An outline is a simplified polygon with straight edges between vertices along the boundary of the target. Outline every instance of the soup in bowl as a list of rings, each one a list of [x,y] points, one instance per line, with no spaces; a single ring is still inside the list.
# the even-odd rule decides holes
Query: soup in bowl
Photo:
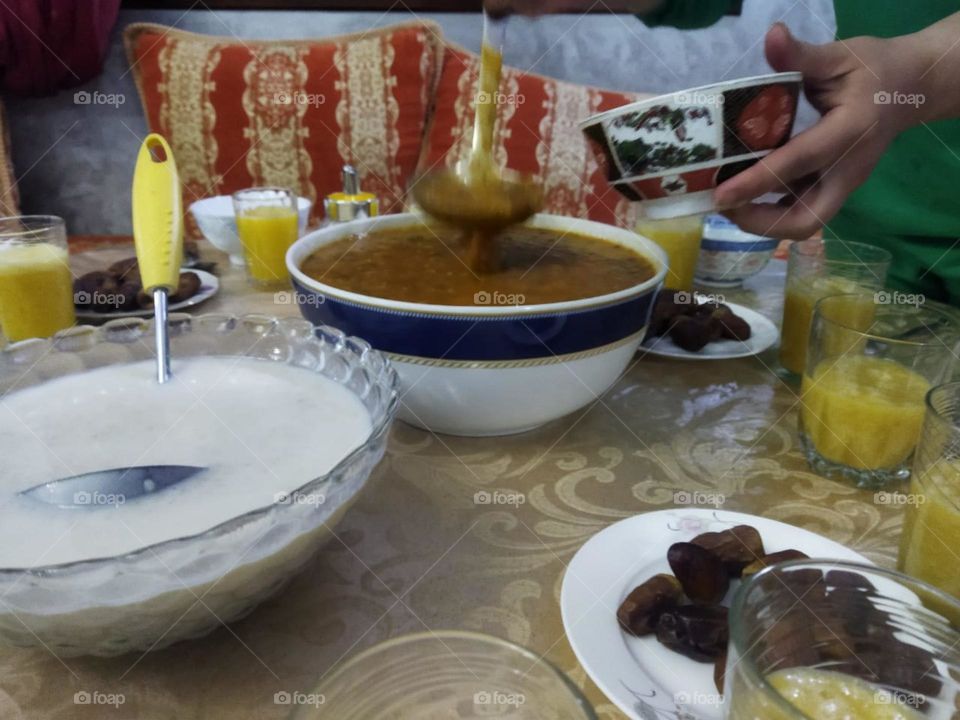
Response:
[[[542,214],[499,237],[500,270],[479,276],[470,270],[465,257],[467,242],[457,232],[411,213],[331,225],[301,238],[288,252],[287,262],[293,281],[295,301],[307,319],[332,325],[363,338],[388,355],[401,379],[401,419],[437,433],[477,436],[519,433],[566,415],[594,401],[617,380],[644,336],[655,296],[666,273],[666,257],[654,243],[633,232],[595,222]]]

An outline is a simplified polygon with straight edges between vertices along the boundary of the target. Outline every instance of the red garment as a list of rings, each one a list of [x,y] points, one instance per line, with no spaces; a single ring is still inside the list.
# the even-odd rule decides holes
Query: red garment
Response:
[[[0,5],[0,90],[23,95],[45,94],[82,83],[100,73],[108,45],[110,32],[117,19],[120,0],[4,0]]]

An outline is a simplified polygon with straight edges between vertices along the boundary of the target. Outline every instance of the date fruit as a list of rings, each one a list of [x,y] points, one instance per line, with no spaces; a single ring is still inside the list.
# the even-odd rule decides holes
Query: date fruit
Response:
[[[632,634],[639,637],[653,633],[660,617],[664,612],[678,607],[683,601],[683,590],[677,578],[667,574],[660,574],[651,578],[631,592],[619,607],[617,614],[617,618],[621,626]]]
[[[675,319],[669,333],[670,338],[678,347],[689,352],[698,352],[711,342],[720,339],[722,328],[719,322],[710,317],[702,317],[680,316]]]
[[[697,603],[716,603],[723,599],[729,587],[730,578],[721,560],[713,553],[696,544],[688,542],[680,542],[672,545],[668,551],[667,558],[672,571],[680,583],[686,596]]]
[[[714,671],[714,682],[718,693],[723,694],[724,690],[725,679],[727,660],[727,650],[725,647],[724,650],[720,656],[715,660]]]
[[[726,649],[729,637],[727,608],[720,605],[687,605],[663,613],[657,623],[656,634],[658,641],[668,648],[699,662],[712,662],[722,655]]]
[[[748,565],[743,570],[743,576],[746,577],[753,575],[768,567],[777,563],[794,560],[809,559],[809,556],[800,551],[791,549],[777,552],[764,556]]]
[[[740,577],[745,567],[766,555],[760,533],[753,527],[746,525],[740,525],[721,532],[707,532],[693,538],[691,542],[713,553],[724,565],[729,575],[735,578]]]

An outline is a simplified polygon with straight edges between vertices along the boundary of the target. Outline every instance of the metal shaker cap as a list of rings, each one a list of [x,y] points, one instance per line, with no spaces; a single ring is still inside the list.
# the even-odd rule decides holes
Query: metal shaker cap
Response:
[[[344,166],[342,171],[343,191],[331,194],[326,198],[324,203],[326,215],[329,221],[334,223],[345,222],[361,218],[378,216],[379,212],[379,205],[378,198],[372,193],[362,192],[360,188],[359,177],[355,168],[349,164]]]

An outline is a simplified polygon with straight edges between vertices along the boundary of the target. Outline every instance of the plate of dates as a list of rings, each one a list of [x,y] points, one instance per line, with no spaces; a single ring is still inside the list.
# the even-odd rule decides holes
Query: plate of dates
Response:
[[[659,293],[652,312],[648,331],[640,349],[641,353],[673,358],[715,360],[748,357],[764,351],[776,344],[780,333],[774,323],[760,313],[738,304],[718,302],[710,296],[666,289]]]
[[[743,579],[774,563],[807,557],[873,564],[857,552],[810,531],[762,517],[711,509],[681,508],[641,514],[616,523],[595,535],[579,550],[567,568],[561,588],[561,612],[566,635],[583,668],[608,698],[629,717],[638,720],[720,720],[723,716],[723,683],[728,632],[728,610],[733,593]]]

